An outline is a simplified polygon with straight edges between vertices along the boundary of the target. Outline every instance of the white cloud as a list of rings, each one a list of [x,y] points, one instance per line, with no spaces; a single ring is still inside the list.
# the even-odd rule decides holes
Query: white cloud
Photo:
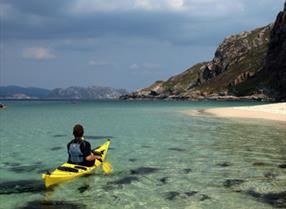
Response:
[[[221,17],[226,15],[230,15],[239,12],[243,12],[245,8],[243,1],[233,0],[226,0],[228,1],[222,0],[190,0],[185,2],[185,6],[187,10],[189,15],[193,16],[212,17]]]
[[[55,58],[55,56],[51,51],[49,48],[39,47],[30,47],[32,48],[27,48],[23,50],[22,55],[25,58],[30,59],[43,60],[47,59],[51,59]]]
[[[143,62],[143,66],[144,68],[153,69],[157,69],[161,67],[161,65],[154,63],[145,62],[144,64]]]
[[[107,62],[103,61],[99,61],[92,59],[94,60],[90,60],[88,63],[89,66],[99,66],[112,65],[112,63]]]
[[[80,14],[92,13],[100,11],[118,11],[139,10],[137,9],[144,10],[166,10],[181,9],[184,5],[184,0],[119,0],[77,0],[70,6],[70,11],[74,13],[82,13]]]
[[[135,70],[139,69],[143,70],[143,69],[148,71],[152,70],[150,71],[156,70],[161,68],[161,65],[154,63],[145,62],[142,64],[137,64],[135,63],[130,65],[129,68],[130,69]]]
[[[170,7],[170,8],[175,9],[179,9],[183,8],[184,4],[184,0],[168,0],[167,2]]]
[[[246,3],[248,3],[244,0],[182,0],[119,0],[77,0],[71,5],[70,10],[74,13],[79,13],[84,14],[96,12],[101,11],[125,11],[138,9],[143,10],[162,10],[166,11],[171,10],[179,10],[187,13],[193,15],[219,16],[227,14],[231,14],[232,12],[236,12],[243,11]]]
[[[10,12],[11,8],[11,5],[4,3],[0,3],[0,17],[3,18],[7,17],[9,12]]]
[[[79,14],[93,13],[99,11],[111,11],[126,10],[130,9],[130,5],[132,8],[133,2],[132,0],[120,0],[122,1],[114,0],[77,0],[72,4],[71,4],[70,8],[69,8],[72,13],[81,13]]]
[[[140,68],[141,67],[137,64],[131,64],[129,67],[129,69],[135,70]]]

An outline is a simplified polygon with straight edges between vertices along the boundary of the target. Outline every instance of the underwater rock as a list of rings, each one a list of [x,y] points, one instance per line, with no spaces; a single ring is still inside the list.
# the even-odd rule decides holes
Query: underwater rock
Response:
[[[54,139],[55,138],[67,137],[67,135],[59,134],[53,135]]]
[[[285,169],[286,167],[286,163],[285,164],[281,164],[277,166],[280,168],[281,168]]]
[[[173,200],[177,198],[178,195],[179,197],[180,193],[176,191],[170,191],[172,192],[167,192],[166,195],[165,199],[166,198],[168,200]]]
[[[228,180],[224,181],[223,185],[226,187],[230,187],[239,185],[244,182],[246,181],[239,179],[226,179]]]
[[[61,201],[44,201],[36,200],[34,201],[28,202],[27,204],[22,207],[16,208],[19,209],[86,209],[86,206],[82,204],[77,204],[69,202]]]
[[[90,186],[89,185],[86,185],[79,187],[78,190],[81,194],[82,193],[89,189]]]
[[[138,174],[141,175],[149,174],[157,172],[159,170],[158,168],[146,167],[139,167],[139,168],[132,170],[134,169],[130,170],[130,172],[131,174],[138,175]]]
[[[183,168],[183,172],[187,174],[191,173],[192,171],[192,169],[188,168],[184,169]]]
[[[45,188],[43,181],[37,180],[17,180],[19,181],[14,181],[0,182],[0,194],[6,194],[23,193],[31,193],[40,192],[44,190]]]
[[[185,194],[189,197],[190,197],[198,193],[197,191],[191,191],[183,193]]]
[[[197,191],[181,192],[173,191],[169,191],[171,192],[167,192],[165,198],[168,200],[174,200],[180,197],[180,198],[184,198],[184,199],[192,196],[198,193]]]
[[[170,178],[168,177],[163,177],[159,179],[160,182],[164,184],[166,184],[168,179]]]
[[[40,174],[50,172],[56,168],[48,168],[46,169],[41,169],[36,171],[36,173]]]
[[[20,166],[21,164],[20,163],[12,162],[4,162],[3,164],[7,166]]]
[[[174,147],[170,148],[167,149],[169,150],[174,151],[183,152],[187,150],[185,149]]]
[[[264,175],[264,177],[269,178],[276,178],[278,175],[279,174],[273,173],[270,171],[269,172],[265,172]]]
[[[217,166],[223,167],[227,167],[233,165],[229,162],[221,162],[223,163],[218,163]]]
[[[23,165],[21,166],[14,166],[9,168],[9,170],[17,173],[29,172],[37,170],[40,166],[41,165]]]
[[[150,148],[152,147],[148,145],[144,145],[141,147],[146,148]]]
[[[139,181],[139,178],[134,176],[127,176],[125,177],[124,177],[118,180],[107,183],[109,184],[124,185],[130,184],[135,181]]]
[[[274,207],[279,208],[286,208],[286,191],[285,191],[278,193],[264,193],[266,194],[256,192],[251,190],[247,192],[247,194],[257,199],[258,201],[263,202],[269,204]]]
[[[253,166],[266,166],[267,164],[268,163],[261,162],[257,161],[259,162],[255,162],[254,161]]]
[[[58,147],[54,147],[49,150],[54,151],[62,149],[62,147],[56,146]]]
[[[200,196],[200,201],[205,201],[203,200],[211,199],[208,195],[202,194]]]

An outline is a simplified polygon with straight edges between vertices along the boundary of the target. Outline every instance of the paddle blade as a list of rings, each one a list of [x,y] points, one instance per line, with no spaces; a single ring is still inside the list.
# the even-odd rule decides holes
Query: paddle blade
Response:
[[[110,174],[111,173],[113,169],[111,164],[109,162],[105,162],[105,160],[102,164],[102,168],[105,174]]]

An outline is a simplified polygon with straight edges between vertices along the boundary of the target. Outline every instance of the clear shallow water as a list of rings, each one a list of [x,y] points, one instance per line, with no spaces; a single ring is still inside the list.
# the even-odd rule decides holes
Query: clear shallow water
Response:
[[[29,101],[25,102],[7,102],[8,108],[0,111],[0,135],[1,139],[0,180],[0,208],[6,209],[13,208],[268,208],[283,207],[283,195],[286,190],[286,169],[282,167],[286,162],[286,134],[285,123],[262,120],[236,119],[225,119],[210,117],[193,117],[185,115],[179,111],[186,109],[256,104],[257,103],[227,102],[221,103],[207,102],[146,102],[104,101],[89,102],[46,101]],[[112,163],[114,170],[113,174],[105,177],[100,170],[93,175],[62,184],[50,191],[43,190],[40,173],[55,168],[67,159],[66,145],[72,137],[72,128],[75,123],[84,124],[86,139],[95,147],[104,142],[106,137],[111,138],[112,144],[107,159]]]

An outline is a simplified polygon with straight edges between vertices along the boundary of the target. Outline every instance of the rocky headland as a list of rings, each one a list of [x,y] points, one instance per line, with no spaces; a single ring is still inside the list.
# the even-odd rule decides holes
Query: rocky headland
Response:
[[[146,88],[140,89],[135,92],[119,97],[122,99],[163,99],[170,100],[174,99],[179,100],[239,100],[243,99],[248,100],[265,100],[282,101],[286,99],[286,64],[285,60],[286,54],[286,2],[283,11],[279,13],[274,24],[270,24],[264,27],[258,28],[252,31],[226,37],[216,50],[214,57],[211,61],[196,64],[182,73],[174,76],[165,81],[158,81]]]

